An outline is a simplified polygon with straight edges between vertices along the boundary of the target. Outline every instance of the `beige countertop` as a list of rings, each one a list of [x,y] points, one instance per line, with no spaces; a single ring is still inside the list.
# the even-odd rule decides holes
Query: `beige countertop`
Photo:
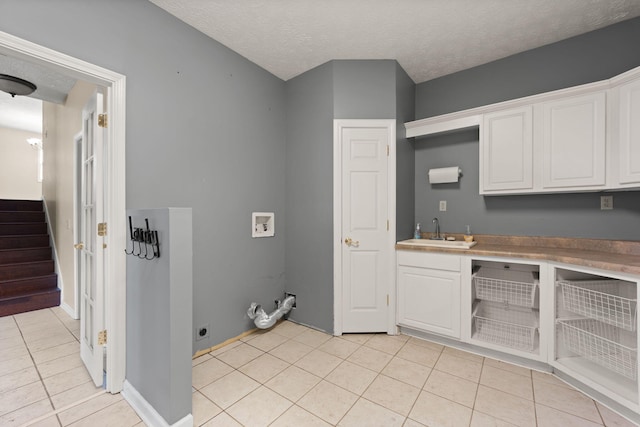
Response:
[[[475,235],[474,238],[478,243],[470,249],[453,249],[412,245],[396,245],[396,249],[403,250],[448,253],[463,255],[491,256],[551,261],[599,269],[631,274],[640,276],[640,241],[631,241],[545,237],[507,236],[489,235]],[[446,234],[454,237],[458,240],[462,240],[462,235]]]

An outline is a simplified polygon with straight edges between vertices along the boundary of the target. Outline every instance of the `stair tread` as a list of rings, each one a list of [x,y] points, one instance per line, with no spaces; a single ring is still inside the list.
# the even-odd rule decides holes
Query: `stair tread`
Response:
[[[27,261],[23,262],[11,263],[6,264],[2,264],[2,266],[11,266],[24,265],[31,264],[46,263],[53,262],[52,258],[47,260]]]
[[[40,233],[36,234],[4,234],[0,235],[0,239],[3,239],[9,237],[18,238],[22,239],[26,237],[35,237],[50,236],[46,233]]]
[[[22,251],[36,250],[41,249],[49,249],[51,248],[50,244],[49,246],[40,246],[26,247],[10,248],[6,248],[4,249],[0,248],[0,252]]]
[[[32,280],[55,277],[58,274],[54,272],[54,273],[36,275],[22,278],[0,280],[0,285],[9,282],[27,281]]]
[[[29,292],[18,295],[1,298],[0,296],[0,302],[3,302],[37,295],[55,293],[60,291],[60,289],[56,287],[56,288],[34,291]]]
[[[49,291],[34,293],[30,295],[26,295],[8,298],[6,299],[0,299],[0,316],[5,316],[52,307],[59,306],[61,293],[59,288],[57,288]]]

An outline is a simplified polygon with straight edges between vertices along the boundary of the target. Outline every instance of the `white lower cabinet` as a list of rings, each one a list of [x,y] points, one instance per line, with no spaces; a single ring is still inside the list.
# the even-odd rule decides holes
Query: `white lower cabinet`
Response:
[[[399,250],[397,256],[397,324],[408,333],[412,331],[435,334],[461,342],[469,350],[469,343],[479,352],[487,351],[493,357],[503,354],[504,360],[512,361],[514,356],[543,364],[565,379],[570,378],[585,386],[584,391],[610,400],[604,403],[640,423],[640,385],[638,381],[638,325],[637,306],[640,277],[549,262],[530,262],[520,259],[466,256]]]
[[[447,255],[398,251],[397,281],[398,285],[398,325],[403,326],[460,339],[460,292],[461,288],[460,257],[455,255]]]

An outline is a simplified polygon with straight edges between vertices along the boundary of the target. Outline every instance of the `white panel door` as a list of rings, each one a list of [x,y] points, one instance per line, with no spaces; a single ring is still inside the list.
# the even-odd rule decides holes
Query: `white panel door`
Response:
[[[619,87],[620,101],[619,112],[620,116],[619,127],[619,180],[620,184],[629,184],[640,183],[640,80],[623,85]]]
[[[388,298],[390,282],[390,270],[389,259],[391,250],[388,243],[388,175],[388,150],[389,128],[378,128],[344,127],[340,136],[342,165],[342,332],[386,332],[388,328]]]
[[[483,132],[481,144],[481,193],[505,190],[531,190],[533,186],[533,153],[532,106],[527,106],[483,115]]]
[[[95,385],[99,386],[103,384],[104,358],[104,346],[98,343],[98,332],[104,329],[104,275],[103,242],[97,233],[97,223],[103,220],[103,151],[104,129],[98,126],[98,115],[103,113],[103,95],[96,91],[83,110],[83,126],[80,200],[79,236],[83,240],[75,246],[80,252],[80,265],[78,274],[80,281],[81,357]]]
[[[605,122],[606,100],[604,91],[593,94],[544,103],[542,107],[543,113],[542,127],[543,167],[543,188],[561,189],[565,188],[605,186],[606,145]]]

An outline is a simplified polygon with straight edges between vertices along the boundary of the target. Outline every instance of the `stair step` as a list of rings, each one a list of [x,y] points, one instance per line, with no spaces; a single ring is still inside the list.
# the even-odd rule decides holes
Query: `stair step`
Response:
[[[0,236],[15,235],[47,234],[47,227],[46,223],[0,223]]]
[[[3,299],[0,299],[0,317],[31,311],[58,306],[60,305],[60,290],[56,288],[57,289],[41,292],[37,292],[25,295]]]
[[[0,250],[7,249],[32,248],[43,247],[47,247],[50,245],[49,238],[48,234],[38,234],[34,235],[0,236]]]
[[[0,265],[0,281],[3,281],[31,277],[44,276],[55,272],[53,260],[30,262]]]
[[[22,200],[4,199],[0,199],[0,211],[43,211],[43,202],[39,200]]]
[[[45,222],[45,213],[42,211],[0,211],[0,223],[15,223],[38,222]]]
[[[0,281],[0,299],[12,298],[25,295],[57,289],[57,274],[50,274],[50,275],[3,281]]]
[[[12,264],[25,262],[40,261],[48,260],[52,259],[52,251],[50,247],[44,247],[40,248],[11,249],[0,250],[0,265],[7,264]]]

